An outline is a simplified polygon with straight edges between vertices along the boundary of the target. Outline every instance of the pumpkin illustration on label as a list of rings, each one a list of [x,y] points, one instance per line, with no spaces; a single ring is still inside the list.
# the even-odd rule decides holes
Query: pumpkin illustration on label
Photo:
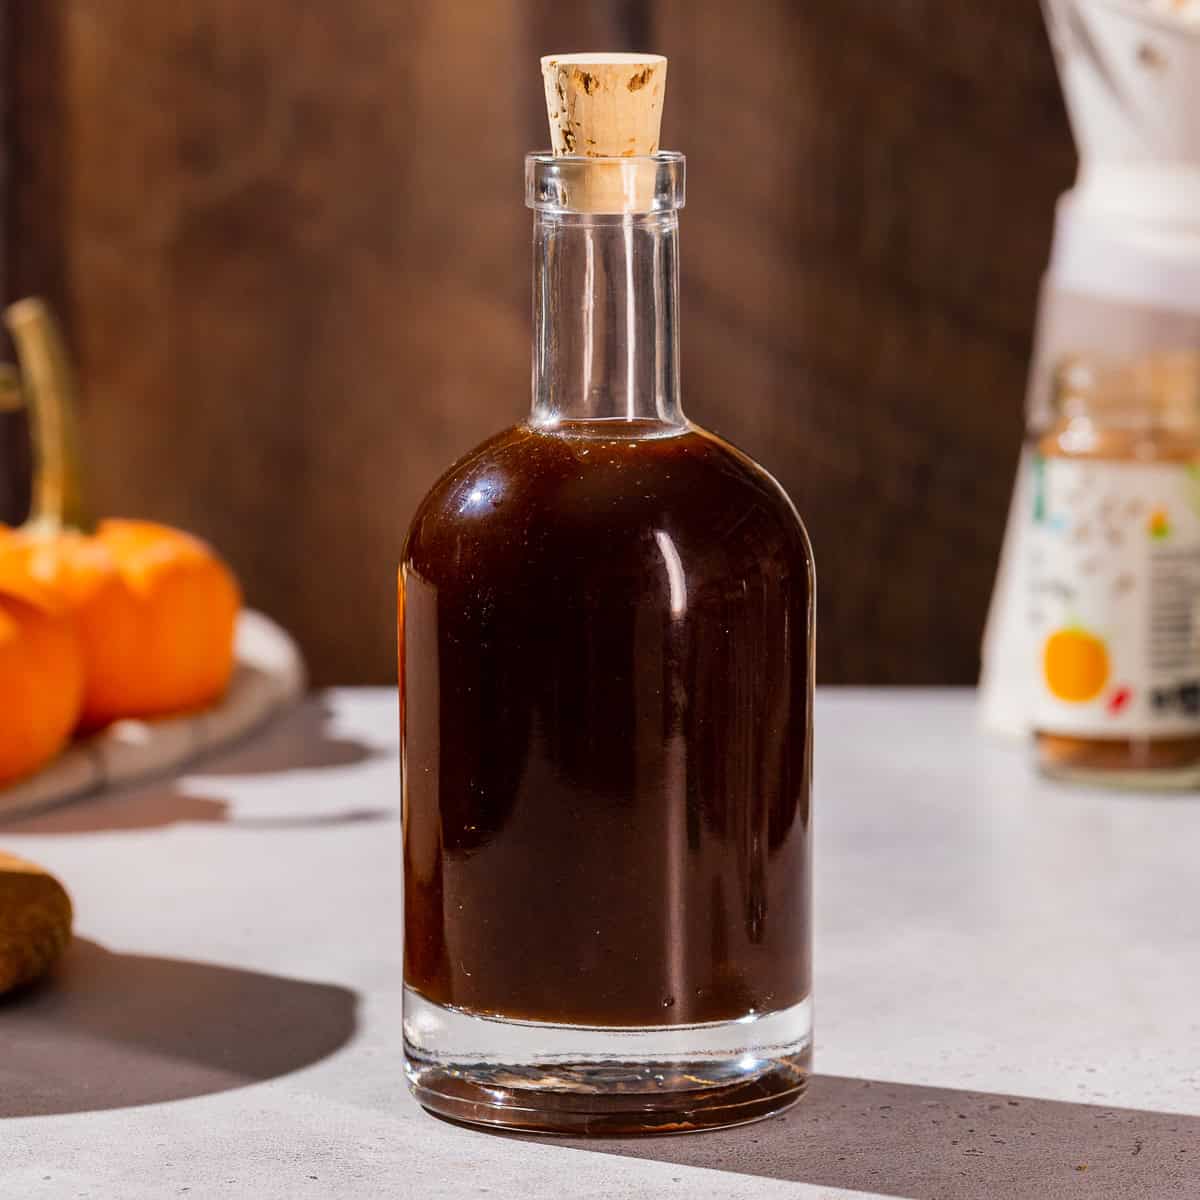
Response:
[[[1148,523],[1148,531],[1151,537],[1156,540],[1163,540],[1169,537],[1171,532],[1171,526],[1166,511],[1161,508],[1153,510]]]
[[[1057,699],[1070,703],[1086,703],[1096,698],[1103,690],[1110,676],[1109,654],[1103,639],[1081,628],[1071,627],[1057,630],[1047,638],[1043,650],[1043,672],[1047,687]]]

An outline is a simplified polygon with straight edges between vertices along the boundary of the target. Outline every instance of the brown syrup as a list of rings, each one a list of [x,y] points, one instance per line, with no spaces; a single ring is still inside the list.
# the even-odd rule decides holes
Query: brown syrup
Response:
[[[812,587],[811,552],[793,507],[768,475],[722,441],[700,431],[624,421],[567,424],[550,433],[521,425],[490,440],[450,470],[421,504],[407,541],[401,581],[402,704],[405,712],[405,825],[406,983],[431,1001],[476,1013],[580,1025],[631,1026],[723,1021],[793,1006],[808,994]]]

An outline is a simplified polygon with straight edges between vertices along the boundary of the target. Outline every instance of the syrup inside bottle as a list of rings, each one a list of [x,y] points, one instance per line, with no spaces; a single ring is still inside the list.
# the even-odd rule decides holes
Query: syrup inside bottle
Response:
[[[549,429],[520,425],[484,444],[443,476],[418,511],[407,545],[401,580],[405,773],[406,984],[433,1002],[473,1013],[588,1026],[641,1026],[723,1021],[786,1008],[808,995],[810,702],[813,589],[810,549],[791,504],[769,475],[721,440],[691,426],[653,420],[566,420]]]

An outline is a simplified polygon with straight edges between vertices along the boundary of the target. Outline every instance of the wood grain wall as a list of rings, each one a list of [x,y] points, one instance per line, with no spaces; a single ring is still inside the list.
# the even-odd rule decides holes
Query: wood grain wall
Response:
[[[7,68],[4,291],[11,297],[39,290],[60,306],[81,360],[96,506],[176,522],[214,540],[234,562],[252,600],[299,635],[318,681],[386,681],[394,676],[394,567],[411,510],[440,469],[488,433],[520,417],[528,402],[529,219],[521,200],[521,154],[546,142],[536,59],[546,49],[653,47],[672,56],[664,141],[689,153],[689,204],[684,216],[684,399],[691,416],[732,438],[777,473],[807,516],[821,580],[820,678],[828,682],[970,681],[1020,435],[1020,407],[1037,278],[1046,258],[1054,195],[1069,184],[1074,160],[1035,0],[991,7],[941,0],[797,5],[783,0],[492,1],[431,4],[423,0],[197,0],[178,6],[146,0],[7,0],[2,46]],[[13,516],[24,488],[18,423],[0,426],[0,506]]]

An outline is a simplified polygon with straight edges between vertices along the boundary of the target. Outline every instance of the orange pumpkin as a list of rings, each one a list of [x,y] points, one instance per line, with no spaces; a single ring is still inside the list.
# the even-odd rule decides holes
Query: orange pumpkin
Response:
[[[177,530],[148,522],[110,520],[102,522],[92,537],[68,530],[52,536],[35,530],[16,532],[11,538],[30,547],[29,575],[57,595],[76,617],[82,641],[86,681],[80,724],[87,731],[123,718],[161,716],[203,707],[217,700],[227,688],[234,666],[234,629],[241,596],[232,573],[203,542]]]
[[[40,301],[22,301],[8,309],[8,321],[23,367],[35,441],[35,489],[32,519],[8,538],[28,548],[27,569],[34,584],[50,590],[75,616],[82,644],[86,680],[81,719],[83,729],[96,729],[121,718],[162,716],[203,707],[218,699],[228,686],[234,665],[234,630],[242,596],[232,572],[204,542],[175,529],[146,521],[104,520],[92,531],[84,508],[73,408],[73,381],[68,360],[51,316]]]
[[[70,614],[31,579],[27,564],[28,551],[6,539],[0,541],[0,696],[4,705],[0,717],[0,785],[30,773],[54,758],[66,744],[79,718],[84,688],[83,657],[75,623]]]

